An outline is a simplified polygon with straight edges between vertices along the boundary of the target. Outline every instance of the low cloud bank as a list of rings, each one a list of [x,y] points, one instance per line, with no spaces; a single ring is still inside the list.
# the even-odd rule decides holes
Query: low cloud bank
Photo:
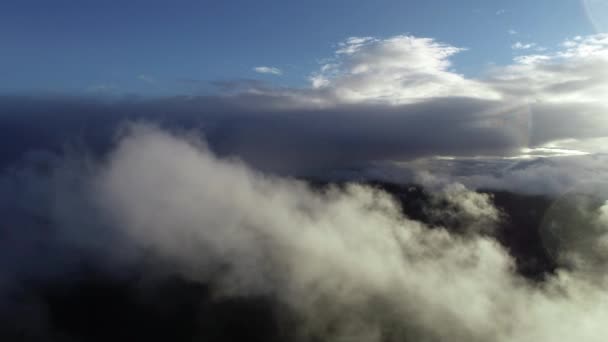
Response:
[[[493,236],[492,227],[503,218],[488,196],[472,192],[460,185],[443,186],[436,195],[446,211],[433,214],[442,225],[431,226],[404,216],[393,198],[381,190],[359,185],[313,189],[301,181],[269,175],[253,170],[237,159],[219,158],[194,136],[165,132],[153,126],[139,124],[128,127],[101,161],[75,152],[73,158],[39,154],[24,165],[7,168],[0,179],[3,219],[1,256],[5,264],[0,275],[0,293],[3,301],[17,307],[9,295],[33,279],[37,281],[66,277],[83,259],[119,273],[150,255],[163,262],[163,272],[175,273],[191,281],[209,284],[218,298],[269,296],[286,307],[296,322],[295,336],[304,340],[419,341],[603,341],[608,334],[606,326],[608,289],[605,276],[596,270],[606,266],[604,255],[581,252],[608,237],[605,205],[584,206],[576,227],[569,225],[548,232],[552,250],[559,252],[560,269],[539,283],[517,274],[513,257]],[[575,244],[562,245],[552,236],[566,236],[582,225],[591,229],[599,240],[580,240]],[[471,228],[457,230],[447,224]]]
[[[526,159],[483,158],[479,159],[443,159],[431,158],[396,164],[384,163],[366,169],[362,168],[359,173],[360,178],[369,178],[401,183],[413,182],[435,187],[439,185],[453,183],[462,183],[471,189],[500,190],[532,195],[545,195],[553,197],[559,196],[578,189],[582,189],[587,193],[590,183],[604,189],[608,183],[608,155],[604,154],[552,157],[542,157]],[[343,178],[354,177],[344,172]]]
[[[63,145],[66,139],[74,141],[84,140],[95,148],[108,150],[108,138],[122,121],[141,118],[162,122],[168,125],[198,129],[206,136],[211,150],[221,156],[236,156],[258,169],[288,175],[304,175],[377,162],[404,161],[437,156],[469,157],[511,157],[534,152],[560,153],[566,150],[580,154],[605,152],[605,139],[608,135],[607,105],[604,96],[608,88],[608,38],[606,34],[571,38],[557,48],[517,57],[508,65],[494,67],[475,79],[456,73],[450,59],[464,49],[429,38],[398,36],[387,38],[353,37],[341,43],[336,51],[311,76],[309,87],[280,87],[257,80],[239,80],[215,82],[219,92],[212,95],[195,94],[153,99],[127,97],[104,101],[87,98],[52,96],[0,96],[1,130],[0,163],[17,160],[21,154],[34,148],[46,149]]]

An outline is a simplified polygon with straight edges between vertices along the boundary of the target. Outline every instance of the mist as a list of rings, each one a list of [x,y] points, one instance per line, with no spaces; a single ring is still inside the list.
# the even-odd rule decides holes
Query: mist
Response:
[[[41,336],[53,331],[43,307],[30,302],[27,313],[18,314],[23,306],[11,299],[30,285],[67,279],[85,262],[120,278],[142,263],[158,277],[176,276],[209,287],[214,300],[267,297],[280,308],[278,325],[289,331],[290,340],[315,341],[355,340],[360,341],[601,341],[608,333],[605,322],[608,318],[606,277],[601,274],[607,260],[600,249],[608,228],[606,206],[601,203],[581,207],[576,225],[566,223],[557,228],[540,230],[559,266],[539,281],[521,275],[508,248],[499,242],[496,229],[506,217],[488,194],[475,192],[457,183],[437,187],[426,213],[434,219],[425,223],[405,216],[395,198],[379,188],[363,184],[331,185],[316,188],[301,180],[256,171],[237,158],[217,157],[198,134],[162,129],[150,123],[134,123],[119,132],[109,152],[101,157],[82,150],[34,155],[4,171],[1,178],[3,223],[1,249],[0,297],[7,321],[33,326],[34,316]],[[576,229],[593,230],[594,239],[565,240],[561,237],[583,236]]]

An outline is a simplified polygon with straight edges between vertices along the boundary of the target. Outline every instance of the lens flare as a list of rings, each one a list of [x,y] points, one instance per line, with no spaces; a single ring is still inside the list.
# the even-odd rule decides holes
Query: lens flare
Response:
[[[583,5],[587,16],[590,22],[598,33],[603,33],[608,32],[608,0],[582,0]]]

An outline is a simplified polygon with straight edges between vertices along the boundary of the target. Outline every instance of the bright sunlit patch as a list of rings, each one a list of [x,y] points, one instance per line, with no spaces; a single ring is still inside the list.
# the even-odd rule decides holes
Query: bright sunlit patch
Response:
[[[530,150],[533,151],[539,151],[546,150],[553,151],[560,154],[562,151],[568,155],[604,154],[608,153],[608,137],[596,137],[598,138],[578,139],[564,139],[551,142]]]
[[[582,0],[584,5],[585,10],[588,18],[594,27],[598,32],[608,32],[608,0]]]
[[[522,149],[522,155],[514,157],[517,158],[525,158],[548,157],[555,157],[576,156],[587,155],[591,154],[588,152],[572,149],[560,148],[556,146],[546,145],[542,147],[530,148],[526,148]]]

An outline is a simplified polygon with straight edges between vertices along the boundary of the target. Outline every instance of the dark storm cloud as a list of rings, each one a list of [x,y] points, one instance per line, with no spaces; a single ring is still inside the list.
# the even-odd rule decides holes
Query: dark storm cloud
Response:
[[[341,105],[330,108],[308,109],[285,108],[289,98],[263,95],[244,95],[229,97],[180,97],[150,100],[130,100],[107,102],[77,98],[0,98],[0,127],[3,132],[2,157],[5,161],[18,159],[24,152],[33,149],[61,148],[66,143],[76,144],[87,140],[89,147],[102,151],[110,145],[116,128],[126,121],[143,120],[158,122],[169,127],[188,127],[204,134],[213,150],[221,155],[236,156],[261,169],[298,173],[311,170],[345,166],[384,160],[405,160],[436,155],[471,156],[483,155],[506,156],[517,154],[521,148],[538,146],[554,140],[606,136],[608,126],[601,107],[576,104],[541,104],[529,106],[509,107],[500,102],[462,98],[446,98],[406,105]]]
[[[124,101],[106,103],[76,98],[49,99],[31,98],[0,98],[1,123],[3,134],[3,160],[15,159],[30,149],[58,148],[64,144],[87,140],[94,146],[102,148],[111,142],[113,131],[122,122],[130,120],[151,120],[170,126],[178,126],[199,129],[207,138],[213,149],[221,155],[233,155],[263,169],[294,171],[347,165],[385,159],[405,159],[438,154],[463,155],[492,154],[510,154],[523,145],[516,127],[512,127],[498,115],[506,117],[510,114],[484,115],[497,104],[492,102],[460,98],[437,99],[431,102],[396,106],[374,105],[346,105],[328,109],[283,109],[279,106],[288,99],[259,95],[234,97],[217,97],[171,98],[156,100]]]

